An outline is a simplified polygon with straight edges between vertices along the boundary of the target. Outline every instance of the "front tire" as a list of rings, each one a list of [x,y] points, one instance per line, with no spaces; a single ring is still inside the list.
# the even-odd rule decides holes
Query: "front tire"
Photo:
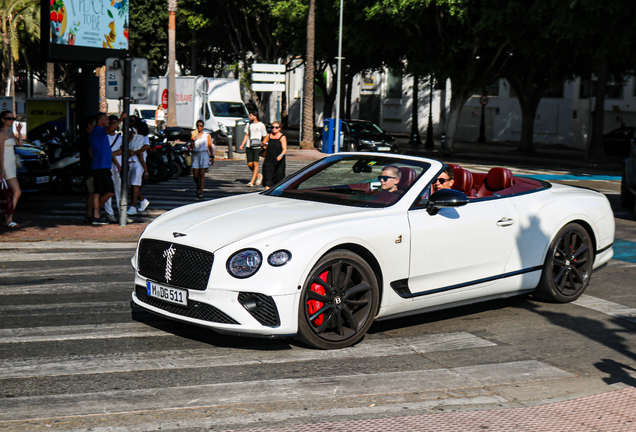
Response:
[[[592,247],[592,243],[586,230],[576,223],[570,223],[562,228],[551,242],[543,268],[541,279],[534,296],[540,299],[552,302],[565,303],[574,301],[582,294],[589,284],[593,266],[594,254]]]
[[[361,340],[372,324],[378,307],[379,291],[377,280],[372,269],[358,254],[345,250],[336,250],[326,255],[315,264],[302,290],[298,316],[299,322],[299,339],[307,344],[320,349],[337,349],[350,346]]]

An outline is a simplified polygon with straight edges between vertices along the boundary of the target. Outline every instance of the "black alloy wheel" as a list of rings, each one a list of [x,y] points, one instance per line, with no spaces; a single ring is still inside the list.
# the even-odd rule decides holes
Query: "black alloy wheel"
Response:
[[[299,339],[312,346],[322,349],[336,349],[351,346],[360,340],[371,326],[378,308],[379,292],[376,276],[370,266],[358,254],[345,250],[337,250],[324,256],[313,268],[302,291],[299,312]]]
[[[550,244],[539,285],[535,293],[536,297],[552,302],[565,303],[576,300],[584,291],[589,284],[594,258],[592,243],[586,230],[576,223],[571,223],[562,228]]]

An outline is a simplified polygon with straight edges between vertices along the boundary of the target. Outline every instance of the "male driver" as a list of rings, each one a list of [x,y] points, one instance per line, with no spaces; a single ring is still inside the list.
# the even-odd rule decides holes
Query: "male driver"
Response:
[[[450,189],[454,182],[454,173],[453,169],[449,166],[445,165],[443,170],[441,174],[437,178],[433,184],[433,191],[435,192],[441,189]]]
[[[401,172],[397,166],[391,165],[386,165],[382,170],[381,175],[378,176],[378,179],[381,183],[381,190],[388,192],[394,192],[398,191],[398,184],[400,180],[401,176]]]
[[[92,224],[97,225],[103,225],[108,223],[100,217],[100,210],[108,199],[115,195],[113,181],[111,176],[112,154],[108,135],[117,129],[119,125],[128,114],[123,113],[118,121],[109,122],[108,114],[104,113],[100,113],[96,115],[96,124],[89,136],[92,160],[91,167],[94,184],[94,192],[99,195],[99,203],[93,210],[93,217]]]

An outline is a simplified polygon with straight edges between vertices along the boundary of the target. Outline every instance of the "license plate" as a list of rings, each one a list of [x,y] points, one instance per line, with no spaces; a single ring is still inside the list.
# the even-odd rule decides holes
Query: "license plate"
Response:
[[[383,147],[377,147],[378,151],[390,151],[391,149],[391,147],[381,146]]]
[[[42,177],[36,177],[36,184],[47,183],[48,183],[50,179],[49,176],[44,176]]]
[[[155,282],[147,281],[147,295],[164,301],[176,304],[183,306],[187,306],[187,296],[188,292],[185,290],[164,286]]]

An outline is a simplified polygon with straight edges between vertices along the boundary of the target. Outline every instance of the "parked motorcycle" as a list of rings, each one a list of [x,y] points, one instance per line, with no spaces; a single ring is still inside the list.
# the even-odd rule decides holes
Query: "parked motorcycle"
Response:
[[[56,129],[42,134],[42,139],[33,141],[32,144],[46,152],[51,163],[51,177],[53,185],[64,190],[69,190],[76,193],[82,193],[86,191],[86,186],[82,176],[79,153],[65,133],[61,133]]]

